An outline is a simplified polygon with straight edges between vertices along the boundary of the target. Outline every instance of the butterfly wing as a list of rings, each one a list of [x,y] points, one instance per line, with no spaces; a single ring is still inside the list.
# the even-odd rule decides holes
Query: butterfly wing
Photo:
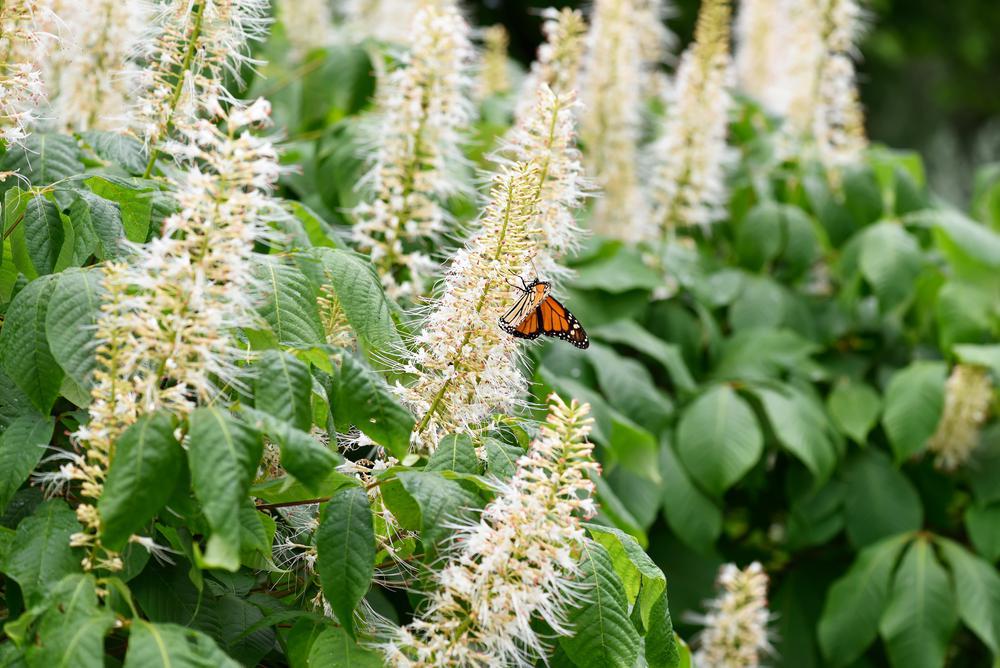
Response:
[[[589,337],[574,315],[553,297],[547,296],[538,309],[538,313],[541,324],[541,331],[546,335],[566,340],[578,348],[584,349],[589,347]]]
[[[541,321],[541,309],[536,309],[520,322],[517,326],[508,328],[504,326],[505,331],[516,337],[531,340],[537,339],[542,334]]]
[[[499,325],[505,332],[520,338],[534,339],[540,336],[540,321],[538,317],[538,308],[547,296],[550,283],[536,281],[531,283],[507,313],[497,320]]]

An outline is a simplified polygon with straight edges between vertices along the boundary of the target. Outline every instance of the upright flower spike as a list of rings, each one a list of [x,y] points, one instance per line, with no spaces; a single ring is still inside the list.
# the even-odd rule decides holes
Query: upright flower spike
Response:
[[[816,143],[820,159],[830,171],[859,162],[868,146],[864,125],[864,115],[857,88],[853,57],[856,52],[856,44],[862,32],[862,11],[856,0],[818,0],[823,18],[823,42],[826,50],[818,74],[816,100],[811,129]]]
[[[194,126],[203,111],[212,116],[224,116],[220,101],[235,102],[233,96],[225,87],[225,77],[227,73],[239,79],[241,67],[257,63],[249,55],[249,41],[263,39],[267,32],[268,0],[172,0],[162,8],[143,55],[147,65],[139,74],[142,92],[133,111],[133,127],[153,150],[147,172],[151,171],[157,152],[175,127],[180,130]]]
[[[737,46],[735,64],[738,82],[740,89],[757,100],[770,112],[783,114],[787,105],[784,76],[788,69],[786,63],[790,59],[786,40],[791,37],[787,32],[790,22],[788,12],[793,10],[787,5],[793,0],[740,0],[736,26]]]
[[[342,11],[350,34],[362,37],[371,37],[381,41],[405,43],[412,39],[412,28],[416,15],[421,8],[430,7],[445,10],[458,10],[458,0],[344,0]]]
[[[511,87],[508,60],[508,52],[510,37],[503,25],[496,24],[483,29],[482,36],[484,50],[479,78],[479,96],[483,98],[508,92]]]
[[[602,193],[593,210],[592,227],[600,233],[625,239],[632,239],[634,222],[646,219],[646,208],[638,186],[637,165],[641,132],[643,101],[650,63],[643,58],[649,51],[648,38],[640,38],[648,29],[643,24],[650,19],[646,0],[595,0],[584,66],[581,97],[584,111],[581,120],[581,136],[585,145],[588,174],[594,178]]]
[[[546,40],[539,46],[536,59],[531,65],[531,69],[525,80],[518,100],[515,118],[520,119],[530,112],[536,100],[536,90],[542,86],[548,86],[555,95],[559,96],[578,91],[581,66],[584,53],[587,26],[581,11],[568,8],[559,9],[550,8],[543,10],[543,23],[542,30]]]
[[[474,54],[467,24],[457,10],[426,7],[418,12],[412,28],[411,50],[404,66],[387,76],[380,102],[383,118],[378,131],[378,150],[370,176],[375,200],[356,207],[353,234],[360,250],[369,253],[387,291],[392,298],[414,298],[424,294],[428,277],[437,265],[428,257],[434,239],[444,231],[445,213],[440,203],[442,199],[459,189],[454,174],[456,166],[463,163],[462,145],[465,130],[472,122],[474,111],[468,96],[471,85],[470,67]]]
[[[729,43],[731,10],[729,0],[704,0],[700,10],[694,42],[683,55],[678,69],[671,103],[665,117],[661,137],[653,146],[654,173],[650,186],[653,205],[652,226],[639,234],[640,239],[666,238],[679,228],[708,225],[722,216],[726,198],[724,167],[727,154],[727,128],[732,101],[730,91],[733,74]]]
[[[994,388],[988,372],[981,367],[959,363],[954,368],[946,384],[945,403],[943,413],[936,430],[928,444],[929,450],[936,454],[936,465],[943,470],[952,471],[962,466],[979,444],[981,427],[986,421],[994,396]]]
[[[444,280],[443,294],[435,303],[403,370],[416,376],[411,386],[398,388],[401,397],[419,418],[413,434],[413,448],[420,452],[432,452],[442,437],[449,433],[475,430],[495,411],[504,411],[515,405],[526,389],[526,381],[517,365],[519,350],[517,342],[498,328],[497,320],[511,306],[511,292],[505,281],[511,277],[526,274],[538,243],[529,226],[538,212],[539,168],[531,163],[516,163],[495,174],[489,202],[482,216],[479,232],[455,254]]]
[[[292,47],[293,58],[300,59],[312,50],[329,46],[335,38],[333,22],[333,9],[330,0],[279,0],[277,4],[279,17],[286,38]]]
[[[705,627],[699,636],[698,647],[693,662],[701,668],[755,668],[760,665],[761,658],[772,650],[768,634],[769,613],[767,600],[768,576],[759,563],[755,562],[742,570],[733,564],[726,564],[720,570],[717,582],[720,591],[716,598],[708,602],[706,614],[695,619]]]
[[[103,282],[107,292],[98,321],[98,367],[91,395],[90,420],[73,435],[85,453],[72,459],[62,472],[65,477],[82,482],[82,495],[94,502],[78,505],[77,516],[87,529],[73,537],[73,544],[89,548],[84,568],[120,569],[121,559],[100,544],[101,519],[96,508],[118,436],[141,415],[163,409],[184,417],[197,405],[212,401],[220,391],[219,384],[238,384],[236,362],[244,355],[230,332],[253,322],[250,292],[252,245],[267,234],[266,222],[277,209],[270,195],[280,173],[276,151],[270,142],[242,129],[268,120],[269,105],[261,99],[249,107],[232,109],[223,120],[224,131],[205,119],[182,129],[183,141],[168,147],[184,168],[173,183],[181,210],[165,220],[161,237],[136,249],[127,261],[106,265]]]
[[[6,0],[0,4],[0,143],[9,148],[20,143],[27,137],[38,118],[38,109],[44,105],[46,100],[46,88],[41,69],[44,52],[53,40],[53,36],[44,32],[42,25],[54,16],[43,0]]]
[[[546,640],[538,635],[532,623],[543,619],[556,635],[571,634],[566,614],[586,592],[577,581],[578,559],[586,536],[580,522],[597,512],[593,500],[594,485],[588,476],[598,470],[586,438],[590,430],[589,405],[567,404],[552,394],[546,423],[527,453],[518,462],[517,472],[510,482],[497,485],[497,496],[483,511],[478,522],[461,528],[456,534],[448,563],[435,575],[436,583],[422,612],[408,626],[398,629],[381,647],[389,665],[411,668],[438,666],[470,667],[535,665],[534,660],[546,657]]]
[[[146,0],[93,0],[92,2],[70,3],[60,12],[67,29],[63,52],[59,58],[50,59],[50,66],[58,59],[58,81],[53,97],[53,113],[57,127],[65,131],[108,130],[118,129],[127,123],[127,109],[133,93],[130,81],[135,75],[127,72],[131,55],[140,47],[143,36],[154,14],[154,7]]]
[[[538,252],[533,263],[540,276],[549,280],[564,277],[567,271],[560,263],[564,256],[577,249],[583,232],[576,224],[575,214],[589,190],[589,184],[584,176],[580,153],[576,146],[576,125],[577,105],[575,93],[571,91],[558,95],[547,84],[541,83],[534,92],[533,106],[522,112],[497,155],[496,159],[529,162],[539,166],[538,213],[531,221],[530,228],[538,240]]]

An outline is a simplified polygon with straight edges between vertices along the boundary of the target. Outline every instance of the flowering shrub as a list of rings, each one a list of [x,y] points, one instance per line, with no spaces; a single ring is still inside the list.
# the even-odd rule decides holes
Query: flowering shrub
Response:
[[[855,49],[866,14],[856,0],[702,0],[693,42],[680,49],[666,26],[674,10],[659,0],[598,0],[586,11],[545,9],[536,61],[522,69],[505,55],[511,38],[501,26],[475,27],[453,0],[355,2],[234,0],[5,0],[0,9],[0,567],[4,576],[2,664],[17,666],[636,666],[665,667],[987,665],[1000,659],[1000,432],[994,419],[1000,359],[998,169],[984,169],[972,214],[959,211],[928,192],[919,156],[869,143],[856,87]],[[548,298],[545,284],[587,329],[582,348],[515,338],[512,306]],[[539,331],[556,325],[531,311]]]

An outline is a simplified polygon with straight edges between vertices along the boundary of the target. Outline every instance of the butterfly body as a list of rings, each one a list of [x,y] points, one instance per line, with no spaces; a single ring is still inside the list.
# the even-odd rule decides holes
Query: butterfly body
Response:
[[[515,337],[531,340],[536,339],[543,334],[564,340],[581,349],[589,348],[589,339],[585,331],[573,314],[550,294],[551,283],[536,279],[519,289],[522,294],[509,311],[499,319],[498,323],[502,330]]]

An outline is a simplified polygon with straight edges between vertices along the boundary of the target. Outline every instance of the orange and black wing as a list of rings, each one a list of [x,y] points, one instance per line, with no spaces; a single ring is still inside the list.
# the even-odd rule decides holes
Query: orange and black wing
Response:
[[[589,347],[589,339],[585,331],[574,315],[553,297],[547,296],[538,308],[536,314],[540,331],[546,335],[566,340],[578,348],[585,349]]]
[[[501,319],[500,324],[501,328],[506,332],[518,338],[533,340],[539,337],[543,333],[541,327],[541,309],[534,309],[536,310],[520,321],[517,325],[513,325]]]

